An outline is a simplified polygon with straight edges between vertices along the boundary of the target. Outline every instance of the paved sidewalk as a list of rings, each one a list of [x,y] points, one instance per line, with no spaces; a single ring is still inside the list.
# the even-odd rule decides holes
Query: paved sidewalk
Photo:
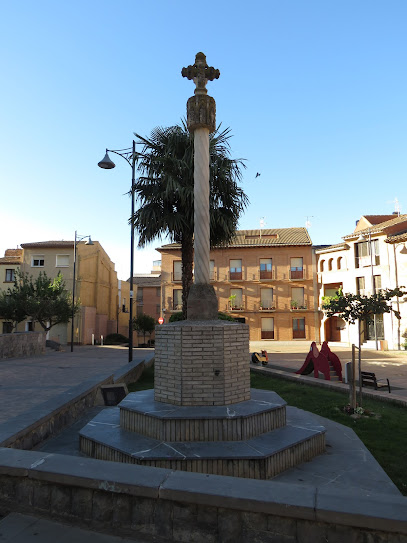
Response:
[[[0,424],[66,391],[73,387],[90,379],[101,380],[128,364],[128,349],[120,346],[77,346],[71,354],[68,346],[64,352],[48,351],[43,355],[25,358],[1,359],[0,364]],[[154,349],[144,349],[138,348],[133,350],[133,361],[140,361],[151,358],[154,354]]]
[[[376,351],[362,347],[361,356],[362,371],[374,372],[378,379],[389,379],[392,391],[390,395],[386,389],[377,391],[369,387],[364,387],[362,391],[385,399],[396,399],[407,403],[407,351]],[[307,376],[301,376],[294,373],[301,368],[311,343],[297,343],[281,344],[277,342],[250,342],[250,351],[258,352],[263,349],[268,351],[269,362],[268,366],[264,368],[266,373],[274,373],[278,375],[289,375],[303,381],[312,383],[316,381],[322,386],[331,386],[349,389],[348,385],[314,378],[313,373]],[[345,363],[352,361],[352,352],[350,347],[330,343],[330,349],[341,359],[343,374],[345,369]],[[251,364],[252,367],[262,367]]]

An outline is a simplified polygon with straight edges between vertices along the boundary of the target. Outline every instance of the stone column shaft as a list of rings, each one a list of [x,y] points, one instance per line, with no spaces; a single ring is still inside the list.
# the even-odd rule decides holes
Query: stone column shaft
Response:
[[[209,129],[205,127],[201,127],[194,130],[194,234],[194,280],[195,284],[210,284],[210,279],[209,261],[210,259],[210,226],[209,203]]]

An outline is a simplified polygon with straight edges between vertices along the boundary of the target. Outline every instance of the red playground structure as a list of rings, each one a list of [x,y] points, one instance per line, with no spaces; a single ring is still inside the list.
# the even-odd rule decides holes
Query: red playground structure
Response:
[[[338,356],[331,351],[326,341],[324,341],[320,351],[315,342],[312,342],[309,353],[308,353],[304,363],[300,369],[296,372],[297,374],[308,375],[314,370],[314,377],[319,379],[319,372],[324,375],[325,380],[338,379],[342,382],[342,367]]]

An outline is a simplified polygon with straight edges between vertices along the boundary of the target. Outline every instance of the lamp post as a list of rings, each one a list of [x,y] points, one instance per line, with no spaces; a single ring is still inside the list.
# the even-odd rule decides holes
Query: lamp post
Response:
[[[357,241],[363,241],[361,242],[368,240],[369,244],[369,248],[371,268],[372,291],[373,295],[377,294],[376,293],[376,290],[374,278],[373,260],[372,245],[371,234],[371,230],[369,230],[368,234],[368,238],[366,238],[366,236],[362,234],[360,235]],[[377,351],[378,349],[377,329],[376,314],[374,314],[374,315],[374,327],[375,345]]]
[[[114,153],[125,159],[131,167],[132,171],[131,198],[131,218],[134,214],[134,194],[135,172],[136,155],[135,148],[135,142],[133,139],[132,147],[118,150],[106,149],[105,157],[98,163],[98,166],[103,169],[112,169],[115,167],[115,163],[110,158],[108,154],[110,152]],[[134,241],[134,227],[131,222],[131,236],[130,259],[130,293],[129,316],[129,345],[128,362],[132,362],[133,358],[133,279]]]
[[[76,275],[76,252],[77,244],[84,239],[88,238],[87,245],[93,245],[90,235],[80,236],[77,235],[77,231],[75,231],[74,250],[73,273],[73,277],[72,300],[72,305],[71,328],[71,352],[73,352],[74,334],[74,327],[75,305],[75,297]]]

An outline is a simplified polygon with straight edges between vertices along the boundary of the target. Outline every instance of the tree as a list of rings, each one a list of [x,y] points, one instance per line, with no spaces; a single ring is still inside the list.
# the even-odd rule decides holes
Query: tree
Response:
[[[30,284],[26,275],[16,270],[16,274],[13,288],[8,288],[7,291],[0,293],[0,317],[5,320],[12,322],[13,328],[15,330],[19,322],[21,322],[28,316],[27,311],[29,298],[32,296],[32,289]]]
[[[144,334],[144,345],[146,342],[146,333],[148,333],[151,337],[151,333],[155,330],[156,320],[152,317],[146,314],[141,314],[133,319],[133,329]]]
[[[327,317],[338,316],[350,324],[358,323],[359,372],[360,400],[360,406],[362,401],[361,380],[361,323],[364,322],[368,323],[373,321],[375,315],[380,315],[393,312],[396,318],[400,320],[400,313],[393,308],[392,303],[392,299],[402,297],[407,293],[396,287],[396,289],[384,289],[371,296],[347,293],[345,295],[341,290],[337,291],[335,296],[331,297],[324,297],[322,307]],[[353,404],[355,401],[356,396],[355,389],[355,384],[353,381]],[[357,405],[350,405],[354,408]]]
[[[143,147],[142,152],[138,154],[139,164],[138,169],[141,175],[135,183],[134,191],[140,205],[130,220],[139,236],[139,248],[159,237],[167,234],[171,241],[181,243],[182,271],[182,302],[184,319],[186,316],[186,303],[193,280],[194,189],[194,150],[193,137],[182,122],[182,126],[174,126],[167,128],[158,127],[153,130],[149,139],[136,135]],[[220,130],[220,125],[216,131],[210,135],[209,147],[210,157],[210,234],[211,246],[229,242],[235,233],[239,218],[248,203],[248,198],[238,184],[242,177],[243,159],[230,159],[230,129]]]
[[[5,295],[0,296],[0,316],[7,319],[11,318],[16,325],[27,317],[31,317],[33,321],[38,322],[47,333],[53,325],[63,323],[68,323],[72,315],[73,309],[74,314],[78,312],[80,306],[78,301],[72,309],[72,297],[70,293],[67,289],[61,273],[59,272],[56,278],[52,279],[44,271],[35,279],[24,272],[17,274],[13,288],[8,290]]]

